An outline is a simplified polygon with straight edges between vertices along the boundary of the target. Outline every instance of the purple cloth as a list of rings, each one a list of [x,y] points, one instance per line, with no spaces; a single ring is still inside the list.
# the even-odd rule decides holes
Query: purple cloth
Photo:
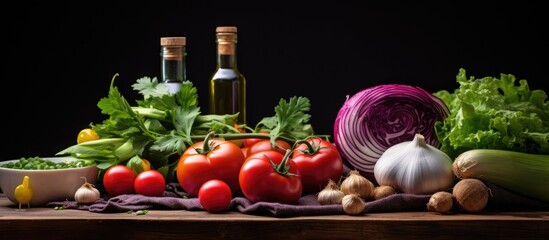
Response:
[[[178,210],[203,211],[204,209],[199,202],[197,198],[189,198],[177,183],[169,183],[162,197],[149,197],[137,194],[126,194],[113,197],[104,196],[91,205],[82,204],[75,201],[65,201],[51,202],[45,205],[49,207],[62,206],[68,209],[74,209],[87,210],[91,212],[101,213],[135,211],[148,209],[167,210]],[[320,205],[315,194],[310,194],[300,198],[297,204],[285,204],[270,202],[260,202],[252,203],[244,197],[238,196],[233,198],[227,210],[232,211],[237,211],[245,214],[281,217],[322,215],[332,215],[345,214],[341,205]],[[395,195],[379,200],[367,202],[363,213],[425,210],[429,195],[395,194]]]
[[[74,201],[51,202],[46,205],[50,207],[61,206],[65,208],[85,210],[98,213],[121,212],[151,209],[164,210],[177,210],[204,211],[197,198],[190,198],[177,183],[169,183],[162,197],[149,197],[137,194],[126,194],[113,197],[105,196],[90,205],[81,204]],[[300,198],[297,204],[285,204],[269,202],[260,202],[252,203],[242,196],[237,196],[233,198],[227,210],[240,212],[245,214],[284,217],[324,215],[335,215],[346,214],[341,205],[320,205],[315,194],[310,194]],[[426,205],[431,195],[419,195],[398,193],[379,200],[367,201],[363,213],[397,212],[406,211],[427,211]],[[522,197],[492,184],[486,183],[492,193],[487,208],[498,210],[522,210],[526,209],[537,210],[544,210],[549,209],[549,204]]]

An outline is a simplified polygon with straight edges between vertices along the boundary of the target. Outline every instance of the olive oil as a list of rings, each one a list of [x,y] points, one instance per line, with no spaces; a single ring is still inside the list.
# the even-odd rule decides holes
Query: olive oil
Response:
[[[209,112],[212,114],[232,114],[239,113],[238,119],[238,123],[242,124],[246,123],[246,80],[243,74],[237,68],[236,52],[237,34],[237,28],[232,26],[222,26],[216,28],[217,50],[217,65],[214,74],[211,76],[209,86]]]
[[[161,82],[167,87],[168,91],[172,94],[179,92],[182,83],[186,80],[185,52],[186,42],[186,37],[162,37],[161,40]]]

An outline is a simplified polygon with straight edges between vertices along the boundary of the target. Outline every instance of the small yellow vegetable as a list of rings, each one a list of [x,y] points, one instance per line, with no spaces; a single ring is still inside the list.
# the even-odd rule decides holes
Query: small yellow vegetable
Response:
[[[19,204],[19,210],[21,210],[21,208],[22,204],[26,204],[29,209],[30,207],[30,200],[32,199],[33,193],[31,188],[29,184],[29,178],[28,176],[24,176],[22,183],[15,188],[14,193],[15,198]]]
[[[94,140],[98,140],[99,138],[98,134],[92,129],[90,128],[85,128],[80,131],[77,137],[77,144]]]

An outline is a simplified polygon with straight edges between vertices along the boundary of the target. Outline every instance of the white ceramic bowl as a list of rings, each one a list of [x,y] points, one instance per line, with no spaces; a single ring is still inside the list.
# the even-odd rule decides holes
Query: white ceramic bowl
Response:
[[[14,196],[14,191],[16,187],[22,183],[24,176],[29,176],[29,184],[32,190],[33,194],[29,204],[31,208],[34,206],[42,206],[49,202],[53,201],[74,200],[74,195],[76,191],[84,182],[84,176],[88,183],[96,184],[99,169],[95,166],[87,166],[85,167],[48,170],[25,170],[0,167],[0,187],[9,200],[18,205],[19,203]],[[50,160],[56,162],[67,162],[74,161],[76,158],[68,157],[45,157],[41,159]],[[0,164],[20,161],[18,160],[3,161]],[[22,206],[22,208],[27,206]]]

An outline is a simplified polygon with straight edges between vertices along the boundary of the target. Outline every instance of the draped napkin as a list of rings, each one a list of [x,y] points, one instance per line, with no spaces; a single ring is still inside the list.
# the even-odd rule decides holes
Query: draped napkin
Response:
[[[127,194],[111,197],[105,195],[94,203],[89,205],[78,203],[74,201],[62,201],[50,202],[45,206],[52,207],[61,206],[68,209],[77,209],[100,213],[122,212],[144,210],[174,210],[205,211],[197,198],[190,198],[177,183],[169,183],[162,197],[150,197],[138,194]],[[303,195],[296,204],[286,204],[270,202],[260,202],[252,203],[243,196],[235,196],[226,211],[235,211],[246,214],[279,217],[312,216],[317,215],[336,215],[345,214],[341,205],[320,205],[315,194]],[[382,199],[367,201],[363,213],[399,212],[404,211],[427,211],[426,205],[431,195],[422,195],[398,193]],[[486,209],[495,210],[549,210],[549,204],[520,196],[490,183],[486,183],[491,190],[491,195]]]

